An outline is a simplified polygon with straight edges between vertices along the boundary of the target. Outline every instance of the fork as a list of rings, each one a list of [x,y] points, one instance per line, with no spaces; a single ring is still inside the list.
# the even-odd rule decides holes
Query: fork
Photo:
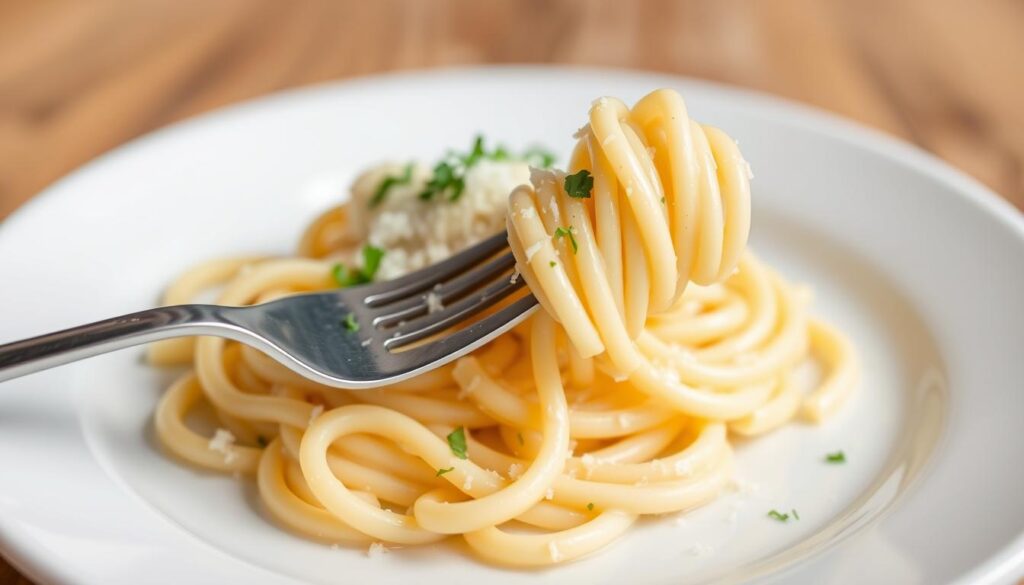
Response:
[[[262,304],[240,307],[194,304],[156,308],[0,345],[0,382],[34,372],[127,347],[173,337],[204,335],[225,337],[256,348],[301,375],[323,384],[352,390],[395,383],[446,364],[484,344],[525,319],[537,308],[537,301],[529,293],[497,311],[462,328],[447,332],[521,289],[526,283],[513,272],[515,259],[507,247],[507,234],[502,232],[446,260],[394,280],[331,291],[290,296]],[[434,294],[443,308],[438,308],[427,297]]]

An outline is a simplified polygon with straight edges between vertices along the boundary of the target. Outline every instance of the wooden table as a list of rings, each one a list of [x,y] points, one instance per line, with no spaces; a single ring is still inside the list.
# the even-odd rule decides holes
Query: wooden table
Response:
[[[103,152],[158,127],[230,103],[288,87],[391,70],[454,64],[548,62],[634,67],[700,77],[770,92],[825,108],[912,141],[983,181],[1019,208],[1024,207],[1024,3],[1012,0],[779,0],[625,1],[370,0],[282,2],[275,0],[0,0],[0,219],[51,182]],[[0,560],[0,585],[28,582]]]

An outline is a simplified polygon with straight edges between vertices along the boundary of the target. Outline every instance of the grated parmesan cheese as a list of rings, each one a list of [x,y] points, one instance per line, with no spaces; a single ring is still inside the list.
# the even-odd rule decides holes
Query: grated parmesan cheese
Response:
[[[237,438],[230,431],[222,428],[218,428],[208,444],[208,449],[223,454],[225,463],[230,465],[238,456],[234,448],[234,444]]]
[[[429,315],[445,309],[439,295],[432,291],[427,294],[425,298]]]
[[[366,554],[370,558],[374,558],[382,556],[388,552],[388,550],[383,543],[379,542],[374,542],[370,544]]]
[[[552,500],[554,497],[554,489],[549,487],[546,491],[545,494],[545,500]]]
[[[413,165],[410,183],[393,185],[380,203],[371,207],[369,203],[386,177],[402,174],[405,168],[403,163],[388,163],[370,169],[357,178],[352,187],[352,202],[347,207],[349,213],[345,231],[351,241],[373,245],[386,251],[376,275],[378,280],[389,280],[436,263],[504,229],[509,193],[518,186],[529,183],[530,174],[528,165],[521,161],[480,160],[465,172],[463,192],[455,202],[441,196],[430,201],[422,201],[419,196],[432,176],[431,168],[421,164]],[[343,263],[360,265],[359,247],[353,247],[351,256],[338,258]]]
[[[694,543],[688,550],[689,554],[693,556],[700,557],[707,556],[714,553],[715,549],[708,545],[701,543]]]
[[[509,465],[508,472],[508,477],[511,479],[517,479],[521,476],[523,469],[521,464],[517,463],[513,463]]]
[[[754,482],[750,482],[739,479],[733,479],[731,483],[731,487],[733,491],[741,495],[752,495],[758,493],[760,490],[760,485]]]
[[[463,486],[463,490],[468,491],[472,489],[473,481],[473,476],[467,474],[464,481]]]
[[[581,462],[584,468],[585,472],[585,476],[588,480],[593,473],[594,467],[598,464],[598,460],[592,455],[586,452],[581,458]]]

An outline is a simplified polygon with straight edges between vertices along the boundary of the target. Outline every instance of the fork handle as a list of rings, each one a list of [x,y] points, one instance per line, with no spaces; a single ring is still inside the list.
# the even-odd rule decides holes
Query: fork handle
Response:
[[[236,337],[241,333],[230,322],[229,313],[240,309],[211,305],[177,305],[146,310],[9,343],[0,346],[0,382],[78,360],[148,342],[174,337],[205,334]]]

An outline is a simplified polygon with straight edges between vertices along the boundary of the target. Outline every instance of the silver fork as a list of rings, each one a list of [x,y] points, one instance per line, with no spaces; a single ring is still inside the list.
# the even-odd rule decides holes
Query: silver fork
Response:
[[[444,261],[395,280],[350,288],[292,296],[266,303],[242,307],[194,304],[163,307],[134,313],[15,342],[0,346],[0,381],[131,346],[167,338],[202,335],[225,337],[253,346],[303,376],[326,385],[357,389],[394,383],[441,366],[482,345],[527,318],[538,306],[534,297],[528,294],[494,313],[450,333],[438,336],[524,287],[523,279],[514,277],[514,259],[511,252],[495,256],[507,247],[507,235],[502,233],[488,239]],[[426,297],[434,293],[444,308],[431,312]]]

